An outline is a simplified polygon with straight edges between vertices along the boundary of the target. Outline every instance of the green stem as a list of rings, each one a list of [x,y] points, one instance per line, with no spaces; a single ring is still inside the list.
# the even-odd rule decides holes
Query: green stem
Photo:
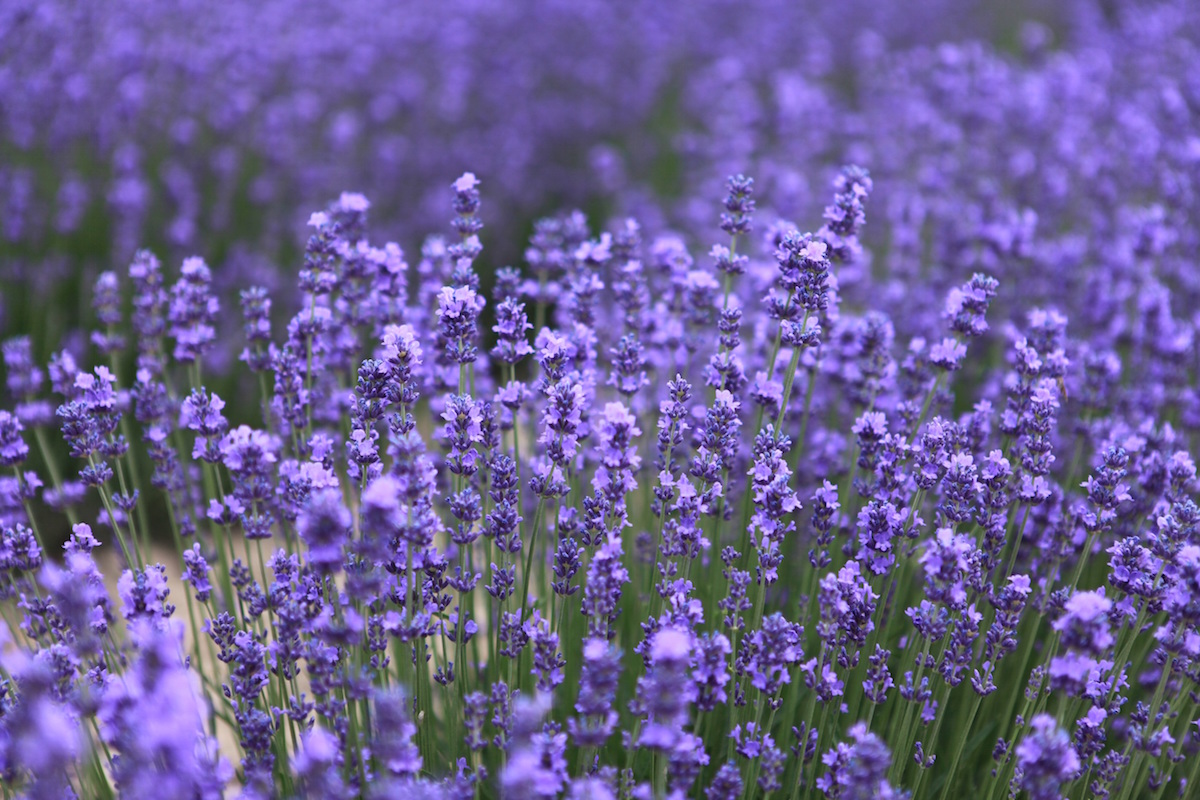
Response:
[[[978,693],[972,692],[973,698],[965,724],[957,730],[955,738],[954,751],[939,800],[946,800],[950,795],[950,791],[954,781],[954,777],[966,743],[969,736],[982,699]]]

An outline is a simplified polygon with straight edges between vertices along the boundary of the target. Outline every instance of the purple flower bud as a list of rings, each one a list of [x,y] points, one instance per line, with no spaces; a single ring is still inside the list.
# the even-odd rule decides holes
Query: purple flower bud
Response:
[[[45,374],[34,362],[31,341],[27,335],[6,340],[3,344],[3,358],[6,370],[7,387],[13,399],[29,400],[41,390]]]
[[[168,316],[171,337],[176,340],[174,356],[179,362],[190,363],[200,358],[211,349],[216,337],[214,324],[219,308],[218,300],[210,291],[211,275],[209,268],[200,257],[192,257],[184,260],[181,270],[181,276],[172,289]]]
[[[725,212],[721,214],[720,226],[723,231],[731,236],[743,235],[750,232],[755,204],[753,197],[754,179],[739,175],[727,178],[727,193],[724,203]]]
[[[862,723],[857,723],[849,729],[850,742],[840,743],[822,756],[822,763],[826,765],[828,771],[817,780],[817,786],[832,800],[901,800],[906,794],[892,787],[886,779],[891,762],[891,755],[885,744]]]
[[[97,321],[105,330],[93,332],[91,338],[99,351],[106,356],[118,352],[124,347],[125,339],[114,330],[122,322],[120,288],[116,273],[107,270],[98,277],[93,292],[93,307],[96,311]]]
[[[604,639],[590,638],[584,642],[579,694],[574,707],[579,716],[568,720],[568,729],[573,740],[581,747],[600,747],[608,740],[616,726],[618,719],[615,703],[621,667],[621,653]]]
[[[315,492],[303,508],[297,521],[297,529],[308,550],[308,561],[319,573],[328,574],[339,571],[343,558],[343,547],[347,540],[352,521],[350,512],[344,507],[340,490],[329,488]]]
[[[687,706],[691,699],[684,687],[690,686],[685,674],[692,653],[692,638],[689,633],[675,628],[664,628],[656,634],[650,644],[648,673],[639,680],[636,705],[644,719],[636,745],[670,752],[679,744],[683,736],[681,732],[687,721]]]
[[[1075,778],[1080,768],[1080,760],[1072,745],[1069,734],[1058,726],[1053,717],[1042,713],[1032,720],[1030,733],[1016,747],[1018,774],[1017,782],[1019,787],[1029,793],[1030,800],[1057,800],[1061,797],[1061,785]]]
[[[437,315],[439,322],[439,333],[444,343],[447,358],[453,362],[462,364],[475,362],[477,351],[475,340],[477,336],[476,321],[485,304],[484,298],[478,296],[474,290],[466,286],[455,288],[446,285],[439,293]]]
[[[374,693],[373,738],[372,752],[389,775],[399,777],[414,777],[421,771],[422,758],[413,738],[418,730],[411,720],[409,709],[410,701],[404,694],[397,692],[384,692],[378,691]]]
[[[206,603],[212,593],[212,585],[209,579],[209,566],[201,551],[200,543],[193,543],[191,550],[184,550],[183,559],[185,567],[183,578],[185,582],[191,584],[200,603]]]
[[[342,800],[350,796],[340,774],[340,763],[342,759],[337,738],[323,727],[314,727],[302,736],[300,745],[293,761],[293,767],[299,779],[305,796],[314,798],[319,797],[334,800]]]
[[[19,418],[7,411],[0,411],[0,466],[13,467],[22,463],[28,455],[29,449],[22,436],[24,428]]]
[[[981,274],[975,274],[969,282],[960,287],[951,290],[946,300],[945,315],[950,322],[951,330],[968,337],[978,337],[989,329],[985,316],[992,300],[996,295],[998,283],[994,278]]]

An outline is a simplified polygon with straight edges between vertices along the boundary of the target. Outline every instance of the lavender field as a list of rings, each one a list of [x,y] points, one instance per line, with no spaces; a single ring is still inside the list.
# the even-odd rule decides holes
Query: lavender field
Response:
[[[1200,271],[1200,4],[1187,0],[1020,2],[453,0],[439,2],[0,2],[0,610],[0,793],[10,799],[408,798],[1081,800],[1200,797]]]

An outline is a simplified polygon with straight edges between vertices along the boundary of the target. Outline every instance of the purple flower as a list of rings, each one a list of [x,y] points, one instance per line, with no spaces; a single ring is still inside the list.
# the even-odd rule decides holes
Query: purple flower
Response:
[[[634,395],[643,387],[649,384],[645,368],[647,362],[644,356],[642,344],[635,334],[624,334],[610,352],[612,359],[612,371],[606,383],[613,386],[623,395],[628,398]]]
[[[613,535],[604,541],[596,551],[588,568],[584,589],[582,608],[583,615],[588,618],[587,636],[609,640],[615,635],[612,626],[618,612],[623,585],[629,581],[629,573],[622,563],[623,550],[620,537]]]
[[[982,665],[982,672],[976,669],[971,684],[980,695],[988,695],[997,689],[993,679],[998,662],[1006,655],[1014,651],[1017,646],[1016,634],[1031,586],[1028,576],[1018,574],[1010,576],[1006,584],[990,600],[996,611],[995,620],[985,635]]]
[[[625,495],[635,490],[637,485],[634,476],[642,464],[635,439],[643,433],[637,426],[637,418],[621,403],[611,402],[606,405],[598,423],[600,463],[592,480],[593,489],[601,493],[623,513]]]
[[[648,671],[638,682],[636,709],[644,718],[636,745],[642,747],[670,752],[678,745],[684,736],[682,730],[687,721],[687,708],[690,701],[686,671],[691,658],[692,642],[690,633],[674,628],[664,628],[656,633],[650,644]]]
[[[551,587],[556,594],[565,597],[573,596],[580,587],[571,583],[572,578],[577,574],[581,566],[580,549],[575,539],[568,536],[560,539],[554,553],[553,570],[556,580],[551,583]]]
[[[483,440],[483,415],[481,405],[476,403],[470,395],[449,395],[446,408],[441,416],[446,422],[441,431],[450,448],[447,459],[451,472],[458,475],[473,475],[477,469],[476,463],[477,455],[474,445]]]
[[[543,418],[544,429],[539,438],[539,442],[546,445],[547,455],[556,465],[564,466],[575,457],[585,409],[586,399],[582,385],[570,378],[565,378],[552,386],[548,394],[547,403]]]
[[[455,229],[464,239],[477,233],[482,228],[482,224],[475,216],[478,211],[480,203],[480,196],[477,188],[481,183],[472,172],[466,172],[452,183],[455,194],[453,205],[457,217],[454,223]]]
[[[96,454],[109,458],[120,456],[127,450],[127,444],[121,436],[115,434],[120,418],[117,394],[113,388],[116,378],[106,367],[97,367],[93,373],[75,373],[71,391],[77,398],[59,406],[57,411],[62,427],[63,435],[69,446],[71,455],[77,458],[88,458]],[[105,463],[88,466],[81,471],[81,479],[88,485],[102,485],[111,475],[111,470]]]
[[[691,676],[697,692],[696,706],[703,711],[711,711],[718,705],[727,703],[727,693],[725,688],[731,679],[728,670],[728,657],[731,651],[731,643],[724,634],[717,632],[704,634],[696,639]]]
[[[537,677],[537,689],[543,692],[552,692],[564,679],[562,668],[566,663],[558,651],[559,639],[557,634],[551,631],[548,620],[542,618],[539,611],[535,610],[531,618],[524,623],[524,631],[533,648],[533,672]]]
[[[29,336],[20,336],[6,340],[3,344],[3,359],[6,370],[6,381],[8,390],[13,398],[27,401],[31,399],[41,390],[45,374],[35,363],[32,352],[32,344]]]
[[[477,335],[476,321],[485,303],[484,299],[478,296],[472,288],[465,286],[456,288],[445,285],[439,293],[437,315],[439,323],[439,333],[445,343],[446,357],[452,362],[463,364],[475,361],[477,351],[475,341]]]
[[[590,638],[584,642],[579,694],[574,707],[579,716],[568,719],[568,729],[573,740],[581,747],[600,747],[605,743],[615,729],[618,719],[615,703],[621,667],[621,653],[604,639]]]
[[[733,762],[727,762],[720,767],[706,791],[705,797],[709,800],[737,800],[743,796],[743,780],[741,776],[741,772]]]
[[[129,267],[128,273],[133,285],[133,310],[131,321],[137,334],[135,338],[138,350],[138,368],[147,370],[154,376],[161,375],[164,367],[163,345],[162,340],[167,330],[166,316],[169,299],[166,290],[159,260],[150,251],[140,250],[135,255]]]
[[[222,458],[219,440],[228,429],[228,423],[221,412],[225,406],[224,401],[214,393],[209,395],[206,389],[202,387],[193,389],[191,393],[181,404],[179,426],[196,432],[197,436],[192,453],[193,458],[217,464]]]
[[[1080,769],[1080,760],[1072,745],[1069,733],[1059,727],[1053,717],[1042,713],[1032,719],[1030,733],[1016,747],[1018,787],[1029,793],[1030,800],[1060,800],[1062,785],[1075,778]]]
[[[857,650],[865,645],[866,638],[875,629],[872,617],[878,597],[862,573],[858,562],[851,561],[844,565],[836,575],[830,573],[821,579],[819,592],[820,614],[817,630],[824,647],[839,649],[839,660],[848,665],[857,664]],[[810,676],[815,677],[809,667]]]
[[[745,660],[745,668],[751,677],[751,685],[763,692],[771,699],[772,707],[779,700],[773,696],[790,682],[791,668],[804,657],[800,647],[803,628],[797,624],[789,622],[779,613],[775,613],[763,620],[762,628],[750,635]]]
[[[838,500],[837,487],[826,479],[815,492],[813,498],[813,509],[812,526],[816,534],[816,544],[818,549],[810,549],[808,555],[811,567],[819,570],[828,567],[831,562],[831,557],[828,549],[833,540],[835,518],[841,506]]]
[[[214,322],[219,309],[219,301],[210,291],[211,275],[209,268],[200,257],[192,257],[184,260],[181,269],[181,276],[172,288],[168,316],[171,337],[176,340],[174,356],[178,362],[189,363],[196,361],[211,349],[216,337]]]
[[[343,558],[343,551],[352,523],[350,512],[344,507],[340,490],[329,488],[315,492],[304,506],[297,521],[298,533],[308,549],[307,557],[309,562],[319,573],[328,574],[339,571]]]
[[[93,307],[96,312],[97,322],[105,327],[104,331],[93,331],[91,339],[101,353],[107,356],[118,352],[125,346],[124,338],[115,330],[122,320],[120,305],[121,301],[119,281],[115,272],[105,271],[97,279],[93,292]]]
[[[512,731],[513,741],[510,747],[508,762],[500,776],[500,784],[505,796],[522,797],[557,797],[567,782],[566,735],[549,726],[540,726],[540,721],[549,710],[549,695],[538,695],[534,700],[519,700],[513,714]]]
[[[500,361],[509,364],[514,364],[535,352],[527,339],[527,331],[533,327],[528,321],[525,311],[525,305],[510,295],[496,306],[496,324],[492,329],[497,335],[497,343],[490,353]]]
[[[263,345],[271,341],[271,321],[270,316],[272,303],[267,289],[259,286],[255,286],[240,292],[240,300],[244,321],[244,330],[247,346],[238,357],[254,372],[266,371],[270,365],[269,349]]]
[[[999,283],[993,278],[982,274],[975,274],[970,281],[962,286],[951,290],[946,300],[945,315],[950,322],[951,330],[968,337],[978,337],[988,330],[988,325],[985,319],[986,314],[992,300],[996,295]]]
[[[1111,646],[1114,640],[1109,630],[1108,615],[1113,603],[1105,597],[1102,589],[1098,591],[1075,592],[1066,602],[1063,615],[1053,623],[1053,628],[1060,633],[1062,643],[1066,646],[1093,654],[1099,654]]]
[[[857,257],[860,249],[857,238],[857,233],[865,222],[865,202],[873,188],[873,182],[867,170],[855,165],[845,165],[834,182],[835,194],[834,203],[825,208],[823,216],[825,223],[817,235],[831,248],[831,255],[844,262],[852,261]]]
[[[940,528],[921,556],[920,562],[924,569],[926,578],[926,596],[932,601],[944,603],[952,609],[962,609],[966,603],[967,595],[964,579],[971,568],[970,556],[973,550],[973,540],[965,534],[957,534],[950,528]]]
[[[138,620],[143,620],[159,626],[163,626],[174,611],[174,606],[165,602],[170,590],[168,584],[165,567],[159,563],[142,570],[125,570],[118,581],[117,588],[122,604],[122,613],[127,622],[131,624]]]
[[[868,569],[875,575],[882,575],[889,571],[895,563],[895,539],[900,532],[901,524],[900,514],[889,501],[871,500],[859,513],[857,523],[859,544],[862,546],[857,555],[859,561],[865,563]]]
[[[242,425],[227,433],[220,441],[218,448],[222,461],[233,479],[232,494],[225,499],[236,501],[241,508],[240,521],[248,539],[270,538],[275,519],[272,509],[275,490],[275,466],[280,445],[279,440],[270,434]]]
[[[755,203],[753,197],[754,179],[739,175],[728,177],[726,185],[727,193],[724,203],[725,212],[721,214],[720,223],[721,230],[733,237],[750,233]]]
[[[929,351],[929,360],[935,367],[951,372],[958,370],[961,366],[961,362],[967,351],[966,346],[958,340],[952,337],[946,337],[931,347]]]
[[[729,391],[718,389],[714,395],[713,405],[706,410],[704,425],[699,434],[699,451],[716,455],[721,469],[725,473],[732,469],[739,449],[738,433],[742,425],[739,415],[740,404]]]
[[[208,577],[209,569],[208,563],[202,553],[200,543],[194,543],[190,549],[184,551],[183,558],[185,567],[183,577],[184,581],[192,585],[198,600],[202,603],[206,603],[212,593],[212,585]]]
[[[409,714],[409,700],[405,694],[394,691],[388,692],[376,691],[374,695],[373,736],[373,754],[388,774],[398,777],[414,777],[421,771],[423,760],[413,738],[418,731]]]
[[[778,580],[778,566],[782,558],[781,546],[787,534],[795,529],[795,523],[788,518],[802,507],[798,497],[790,486],[791,471],[784,458],[792,442],[785,436],[775,441],[773,428],[768,425],[756,440],[756,456],[751,472],[754,509],[750,524],[758,559],[759,580],[768,585]]]
[[[24,428],[20,419],[7,411],[0,411],[0,466],[13,467],[22,463],[28,455],[29,449],[22,436]]]
[[[890,752],[884,743],[862,723],[857,723],[848,730],[851,741],[840,743],[822,756],[822,762],[827,768],[827,772],[817,779],[817,787],[829,798],[839,800],[900,800],[908,795],[890,786],[887,780],[887,773],[891,764]]]
[[[109,682],[98,713],[105,742],[119,758],[115,760],[114,780],[123,797],[146,798],[176,796],[219,798],[233,772],[220,756],[216,741],[203,733],[206,710],[202,689],[195,673],[186,668],[180,657],[183,641],[182,625],[161,628],[139,621],[132,628],[138,654],[120,680]]]
[[[330,800],[341,800],[350,796],[340,774],[341,754],[337,738],[323,727],[314,727],[302,736],[299,748],[293,761],[293,767],[299,779],[305,796],[311,798],[330,798]]]
[[[6,782],[11,782],[19,774],[29,775],[29,780],[25,787],[28,796],[54,798],[74,795],[69,779],[83,746],[83,739],[78,711],[57,696],[55,674],[47,658],[26,658],[22,662],[6,665],[13,676],[19,692],[15,701],[8,695],[5,699],[5,712],[0,729],[2,738]],[[12,686],[6,681],[4,694],[9,695]]]
[[[795,296],[798,306],[803,308],[807,314],[817,314],[827,308],[829,270],[828,245],[811,234],[801,234],[793,229],[785,234],[775,255],[780,271],[780,284]],[[795,312],[789,312],[782,319],[791,319]]]

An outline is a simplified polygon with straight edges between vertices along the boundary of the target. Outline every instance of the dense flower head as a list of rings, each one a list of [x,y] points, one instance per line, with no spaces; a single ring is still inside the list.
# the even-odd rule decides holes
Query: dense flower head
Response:
[[[91,338],[99,351],[106,355],[118,352],[124,347],[124,341],[120,334],[116,333],[116,327],[122,322],[120,286],[116,272],[105,271],[97,278],[93,291],[93,305],[98,323],[105,328],[101,331],[94,331]]]
[[[6,369],[6,382],[10,395],[14,398],[23,400],[38,393],[45,378],[45,372],[35,364],[32,352],[32,342],[29,336],[19,336],[5,340],[2,347],[4,365]]]
[[[374,696],[374,713],[372,717],[377,731],[376,755],[387,774],[398,777],[414,776],[421,770],[422,758],[412,739],[417,730],[409,715],[407,697],[399,692],[377,692]]]
[[[861,647],[875,627],[872,617],[879,597],[862,573],[858,562],[852,561],[845,564],[836,574],[830,573],[822,578],[819,586],[820,620],[817,631],[822,641],[830,646],[842,646],[846,641]]]
[[[202,689],[196,676],[187,670],[180,657],[183,631],[180,625],[161,630],[147,625],[137,629],[139,657],[123,680],[114,682],[105,693],[99,713],[106,744],[119,754],[115,778],[122,794],[132,797],[179,796],[216,797],[232,771],[221,758],[215,741],[204,734]]]
[[[901,522],[900,514],[890,502],[873,500],[859,514],[857,523],[860,548],[858,557],[873,574],[883,574],[889,570],[895,562],[896,539],[900,532]]]
[[[144,620],[153,623],[161,623],[171,616],[175,607],[165,601],[170,592],[164,565],[158,564],[143,570],[124,570],[117,584],[117,591],[122,603],[122,613],[128,623],[133,623],[137,620]]]
[[[474,361],[477,353],[475,341],[477,334],[476,321],[486,302],[469,286],[456,287],[444,286],[437,296],[437,316],[439,323],[439,331],[446,343],[446,355],[452,361],[459,363],[468,363]]]
[[[585,746],[601,746],[615,730],[618,718],[615,702],[621,666],[620,652],[603,638],[589,638],[583,643],[583,664],[578,696],[574,709],[580,715],[568,721],[568,729],[576,743]]]
[[[827,286],[829,263],[827,255],[828,244],[808,234],[801,234],[796,231],[790,231],[785,234],[776,255],[780,272],[780,283],[786,290],[795,294],[800,305],[810,314],[825,310],[827,303]]]
[[[305,505],[297,522],[297,528],[300,536],[308,547],[310,563],[320,572],[335,572],[342,563],[343,549],[351,524],[350,514],[343,504],[340,492],[332,489],[323,489],[314,493]]]
[[[219,308],[219,301],[211,290],[212,273],[204,260],[198,257],[191,257],[183,261],[178,281],[172,286],[170,303],[168,308],[169,334],[175,341],[174,358],[180,362],[189,363],[195,361],[211,349],[216,339],[214,324]]]
[[[825,222],[818,235],[829,244],[832,252],[840,261],[850,261],[858,257],[860,249],[857,234],[865,222],[865,202],[875,185],[867,170],[857,165],[844,166],[834,181],[835,198],[832,204],[825,207],[823,217]]]
[[[753,633],[749,641],[750,653],[746,661],[746,669],[751,677],[751,684],[768,696],[773,695],[790,682],[791,667],[801,661],[803,654],[799,647],[803,631],[799,626],[784,619],[781,614],[776,613],[764,620],[761,629]]]
[[[721,229],[732,236],[744,235],[750,232],[755,204],[753,197],[754,179],[741,175],[729,177],[726,184],[727,193],[724,203],[725,210],[721,215],[720,223]]]
[[[973,548],[971,538],[963,534],[956,534],[950,528],[942,528],[937,531],[935,540],[931,541],[920,559],[926,575],[926,595],[932,600],[946,603],[951,608],[960,608],[965,604],[967,596],[965,581],[966,573],[971,567],[969,557]]]
[[[892,787],[887,780],[887,774],[891,759],[890,752],[884,743],[861,723],[853,726],[849,731],[851,741],[840,743],[822,756],[822,762],[830,769],[827,774],[818,779],[817,785],[827,797],[839,800],[866,800],[872,798],[887,800],[900,800],[908,795]]]
[[[185,568],[183,579],[192,586],[197,599],[202,603],[206,602],[212,593],[213,588],[209,578],[209,567],[207,561],[201,551],[200,543],[194,543],[191,549],[184,552],[183,557]]]
[[[952,290],[947,297],[945,307],[945,314],[953,331],[964,336],[973,337],[980,336],[989,329],[985,318],[988,309],[998,290],[998,282],[992,277],[977,273],[966,284]]]
[[[645,718],[637,743],[641,747],[670,751],[678,745],[685,735],[681,731],[686,715],[687,704],[690,698],[683,689],[687,684],[685,676],[691,655],[692,645],[691,637],[687,632],[674,628],[665,628],[656,633],[650,644],[648,672],[639,682],[637,704]]]
[[[29,659],[17,667],[11,681],[5,681],[4,762],[8,780],[20,775],[29,775],[29,793],[49,797],[69,796],[68,770],[84,747],[79,718],[69,705],[54,694],[54,672],[45,659]],[[14,685],[18,692],[15,702],[11,695]]]
[[[1109,630],[1108,613],[1112,606],[1112,602],[1104,596],[1103,590],[1074,593],[1066,602],[1063,615],[1053,624],[1054,629],[1060,632],[1064,645],[1097,654],[1107,649],[1113,642],[1113,638]]]
[[[29,449],[22,435],[24,428],[19,418],[6,411],[0,411],[0,465],[10,467],[15,466],[23,462],[29,453]]]
[[[197,435],[192,457],[207,461],[218,461],[221,457],[220,439],[228,429],[228,424],[222,412],[226,403],[215,393],[210,394],[202,387],[194,390],[181,404],[179,422],[180,427],[194,431]]]
[[[262,344],[271,340],[271,315],[272,301],[266,288],[259,286],[254,286],[240,292],[240,301],[244,322],[244,333],[247,345],[239,357],[252,371],[259,372],[266,370],[270,365],[269,350]]]
[[[1016,752],[1019,773],[1018,780],[1020,788],[1026,791],[1033,800],[1059,800],[1063,784],[1075,777],[1080,767],[1080,760],[1073,747],[1068,732],[1059,728],[1053,717],[1043,714],[1034,718],[1030,724],[1031,730],[1027,737],[1017,745]]]
[[[534,352],[527,338],[527,331],[534,327],[529,323],[525,310],[525,305],[512,296],[507,296],[496,308],[497,323],[492,329],[497,335],[497,343],[491,354],[504,363],[514,364]]]

